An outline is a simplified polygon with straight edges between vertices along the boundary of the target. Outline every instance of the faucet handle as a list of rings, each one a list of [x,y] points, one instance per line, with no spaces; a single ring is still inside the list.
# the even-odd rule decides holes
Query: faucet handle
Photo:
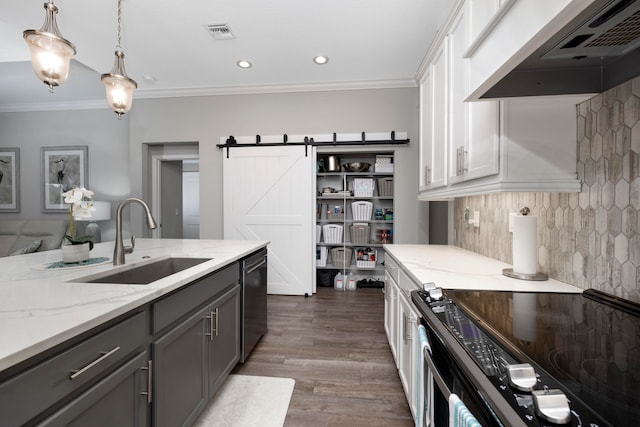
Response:
[[[135,235],[132,235],[130,241],[131,239],[131,246],[124,246],[124,253],[129,254],[133,253],[133,251],[135,247]]]

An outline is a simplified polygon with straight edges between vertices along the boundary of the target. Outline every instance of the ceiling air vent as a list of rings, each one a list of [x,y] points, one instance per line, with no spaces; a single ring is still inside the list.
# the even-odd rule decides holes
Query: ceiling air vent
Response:
[[[234,39],[235,35],[231,31],[227,24],[210,24],[205,26],[207,30],[212,36],[215,40],[223,40]]]

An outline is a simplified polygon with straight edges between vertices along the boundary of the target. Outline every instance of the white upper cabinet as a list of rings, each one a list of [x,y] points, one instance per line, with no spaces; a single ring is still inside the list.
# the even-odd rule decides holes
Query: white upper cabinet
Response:
[[[472,90],[475,68],[473,60],[465,56],[479,40],[486,42],[493,31],[486,30],[503,24],[495,16],[510,17],[509,13],[521,3],[538,3],[533,1],[495,0],[469,0],[457,2],[436,43],[429,52],[423,64],[420,82],[421,106],[420,141],[421,145],[420,200],[442,200],[457,197],[503,191],[545,191],[578,192],[581,185],[576,172],[576,120],[575,105],[583,101],[587,96],[533,97],[502,100],[465,101],[468,93]],[[546,12],[533,13],[529,20],[537,22],[546,20]]]
[[[447,124],[447,65],[446,44],[443,43],[434,56],[433,62],[428,66],[420,84],[420,192],[445,186],[447,182],[446,158]]]
[[[499,146],[498,133],[498,102],[492,100],[488,101],[469,103],[464,101],[469,84],[469,60],[463,56],[468,46],[469,22],[468,18],[469,14],[467,9],[463,7],[452,22],[447,38],[449,65],[449,76],[448,83],[450,100],[448,121],[449,135],[449,183],[452,184],[491,175],[498,173],[498,150]]]

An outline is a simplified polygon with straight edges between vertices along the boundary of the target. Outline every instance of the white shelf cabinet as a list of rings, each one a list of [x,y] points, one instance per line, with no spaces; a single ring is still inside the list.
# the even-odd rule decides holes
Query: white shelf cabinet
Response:
[[[394,175],[393,171],[385,172],[375,172],[376,155],[393,158],[393,152],[364,152],[338,153],[341,165],[352,162],[364,162],[372,164],[367,172],[349,172],[343,170],[339,172],[318,172],[316,177],[317,195],[316,225],[322,227],[328,224],[335,224],[343,227],[342,238],[337,242],[327,242],[322,229],[320,241],[316,241],[317,254],[325,248],[327,253],[325,265],[321,265],[317,262],[316,269],[323,269],[340,270],[343,274],[352,273],[358,279],[373,277],[381,279],[384,274],[384,251],[381,246],[385,243],[392,243],[394,204],[393,190],[387,195],[380,195],[379,182],[383,180],[393,179]],[[352,203],[361,201],[372,203],[372,210],[369,219],[354,219],[352,208]],[[354,242],[350,229],[353,224],[367,224],[369,228],[368,242]],[[359,179],[372,180],[375,187],[372,195],[355,195],[354,182]],[[375,265],[368,266],[358,265],[356,252],[359,248],[371,250],[375,255]],[[350,265],[336,265],[333,261],[330,251],[335,248],[341,248],[345,251],[349,251],[351,260]],[[327,195],[322,191],[328,186],[337,192]],[[376,218],[376,209],[380,209],[385,219]],[[384,241],[380,238],[382,231],[386,231],[389,237]],[[352,194],[339,194],[343,190],[352,190]],[[332,154],[323,153],[319,158]]]

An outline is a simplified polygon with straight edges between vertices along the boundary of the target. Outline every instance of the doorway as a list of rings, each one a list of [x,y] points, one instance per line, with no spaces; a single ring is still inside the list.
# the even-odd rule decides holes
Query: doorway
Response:
[[[157,145],[149,146],[149,154],[148,159],[151,166],[151,192],[152,210],[160,226],[151,233],[154,238],[198,239],[200,234],[199,161],[196,143],[194,152],[192,143],[185,146],[165,145]]]

